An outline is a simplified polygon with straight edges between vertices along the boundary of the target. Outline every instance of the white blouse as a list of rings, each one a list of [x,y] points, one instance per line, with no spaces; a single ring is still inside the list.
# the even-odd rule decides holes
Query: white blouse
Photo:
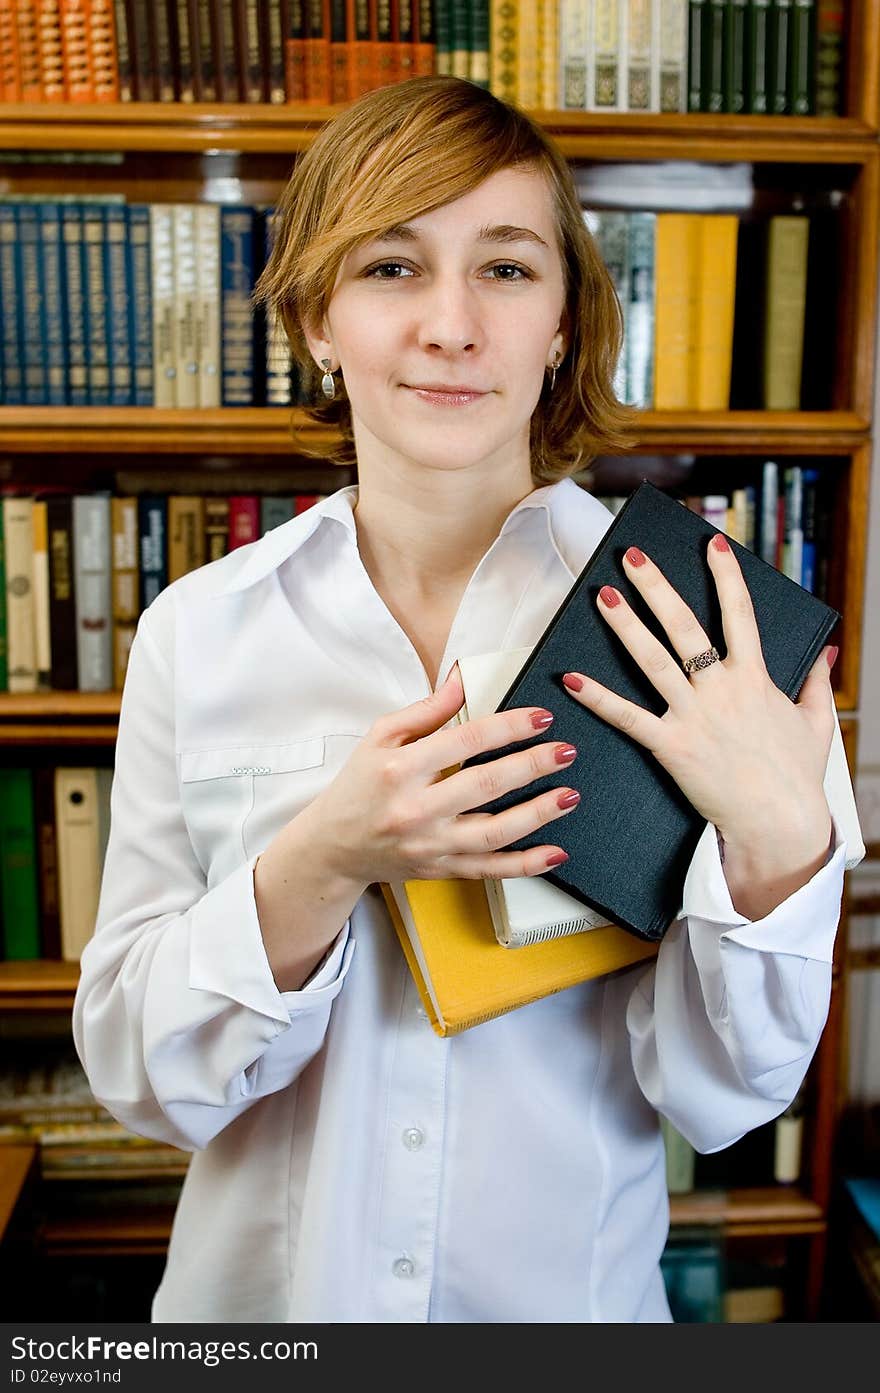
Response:
[[[682,906],[654,961],[564,991],[446,1040],[428,1024],[377,886],[365,891],[319,969],[300,991],[279,992],[263,949],[251,875],[259,851],[334,777],[377,717],[427,696],[431,686],[416,651],[373,588],[358,552],[352,485],[277,529],[165,588],[142,616],[132,650],[120,717],[109,840],[96,933],[83,954],[73,1020],[76,1044],[95,1095],[124,1125],[192,1152],[153,1314],[155,1321],[471,1322],[667,1321],[670,1317],[659,1265],[669,1220],[659,1110],[702,1152],[720,1149],[785,1109],[805,1074],[826,1018],[844,872],[864,855],[838,727],[825,781],[836,835],[830,857],[810,882],[758,923],[737,914],[728,895],[713,826],[708,823],[687,875]],[[608,509],[570,480],[537,489],[514,508],[468,583],[452,625],[438,681],[461,654],[533,645],[613,518]]]

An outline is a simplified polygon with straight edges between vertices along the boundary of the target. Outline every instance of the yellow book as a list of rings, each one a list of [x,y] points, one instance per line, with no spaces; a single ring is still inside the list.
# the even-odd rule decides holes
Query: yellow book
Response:
[[[767,259],[763,377],[764,407],[768,410],[799,411],[805,316],[809,220],[805,215],[778,215],[770,219]]]
[[[685,410],[693,408],[693,361],[696,344],[700,239],[700,214],[660,213],[656,218],[655,374],[654,405],[657,410]]]
[[[517,102],[518,7],[507,0],[490,0],[489,90],[498,98],[511,103]]]
[[[36,681],[39,690],[49,690],[51,675],[51,640],[50,636],[48,527],[47,504],[44,500],[34,500],[32,510],[33,534],[33,574],[32,579],[34,604]]]
[[[517,82],[516,101],[521,108],[535,110],[540,104],[540,72],[541,42],[540,5],[539,0],[522,0],[518,7]]]
[[[739,220],[736,215],[708,214],[700,216],[700,238],[697,301],[697,333],[694,360],[695,387],[692,404],[699,410],[724,411],[729,409],[735,298],[737,246]]]
[[[455,1034],[571,986],[656,956],[659,947],[613,925],[548,940],[511,951],[498,944],[483,882],[463,880],[415,880],[380,886],[410,969],[433,1028],[440,1037]]]

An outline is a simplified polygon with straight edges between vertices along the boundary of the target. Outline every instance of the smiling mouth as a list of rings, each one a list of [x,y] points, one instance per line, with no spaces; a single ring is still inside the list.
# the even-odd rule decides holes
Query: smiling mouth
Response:
[[[406,388],[424,401],[439,405],[462,406],[480,400],[490,393],[466,389],[439,389],[410,386]]]

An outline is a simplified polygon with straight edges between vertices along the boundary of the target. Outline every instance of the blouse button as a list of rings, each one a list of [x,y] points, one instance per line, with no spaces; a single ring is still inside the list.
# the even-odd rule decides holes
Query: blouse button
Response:
[[[409,1278],[413,1276],[415,1271],[415,1266],[412,1260],[405,1256],[401,1256],[392,1263],[392,1271],[395,1276],[399,1278]]]
[[[416,1127],[411,1127],[403,1131],[402,1138],[405,1148],[412,1151],[419,1149],[423,1144],[425,1138],[422,1130]]]

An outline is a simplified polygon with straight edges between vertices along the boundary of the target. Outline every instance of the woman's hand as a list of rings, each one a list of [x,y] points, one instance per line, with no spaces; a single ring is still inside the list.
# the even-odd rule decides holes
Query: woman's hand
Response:
[[[546,730],[552,720],[550,713],[530,708],[513,709],[441,730],[460,708],[464,698],[457,664],[437,693],[377,720],[335,779],[305,810],[312,839],[317,834],[323,852],[334,870],[351,881],[372,882],[443,878],[478,879],[537,875],[568,858],[553,842],[523,851],[503,852],[498,849],[571,811],[579,799],[575,790],[555,787],[502,813],[459,815],[553,772],[560,773],[575,757],[558,758],[574,748],[553,740],[466,770],[457,768],[467,757],[535,737],[536,730]],[[570,794],[567,807],[559,802]]]
[[[660,718],[580,673],[567,674],[563,680],[575,700],[649,749],[699,812],[718,829],[726,844],[756,852],[770,844],[782,847],[789,859],[820,846],[827,853],[832,828],[823,782],[834,729],[830,671],[837,649],[823,648],[794,703],[775,686],[766,669],[751,598],[735,555],[720,532],[706,550],[721,606],[727,657],[688,675],[613,587],[603,587],[597,602],[599,610],[669,706]],[[654,563],[633,547],[624,556],[625,572],[662,625],[681,661],[710,649],[711,643],[695,616]]]

